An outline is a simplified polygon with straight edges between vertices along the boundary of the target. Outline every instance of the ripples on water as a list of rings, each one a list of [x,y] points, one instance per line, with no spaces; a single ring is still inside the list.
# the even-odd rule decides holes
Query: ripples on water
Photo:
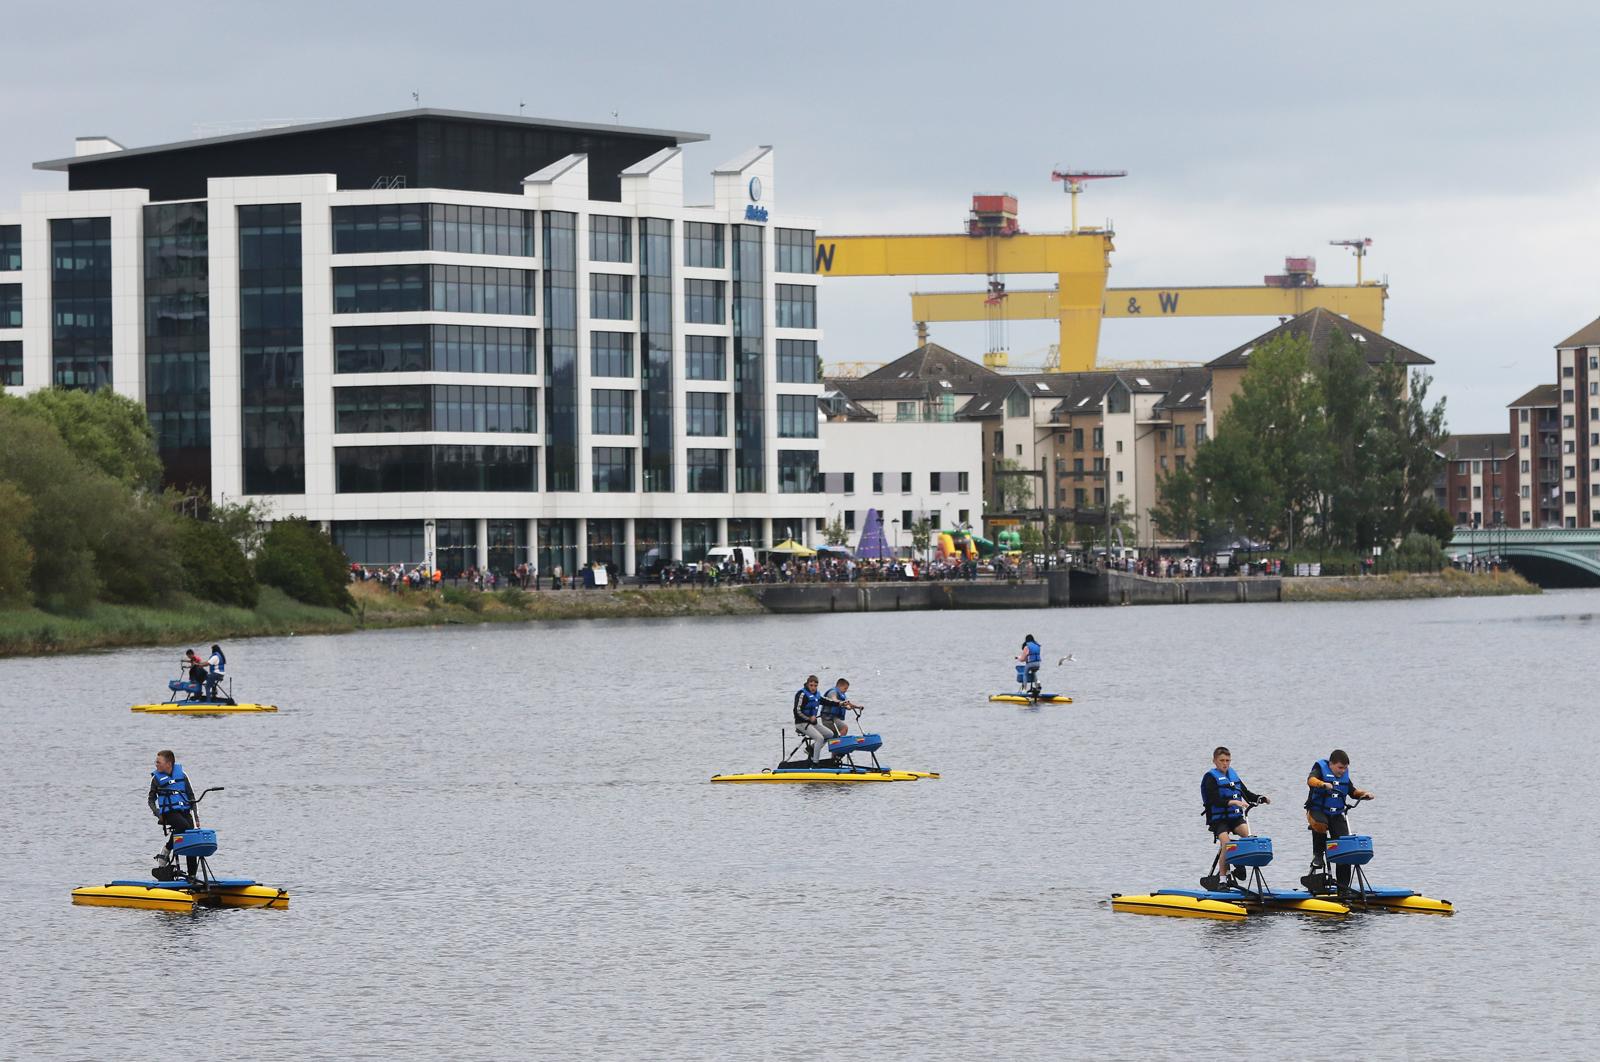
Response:
[[[278,716],[224,719],[141,718],[125,709],[165,685],[176,650],[134,650],[50,660],[0,660],[13,782],[0,953],[0,1058],[103,1058],[150,1050],[244,1057],[786,1058],[803,1056],[963,1058],[1290,1058],[1334,1050],[1369,1058],[1584,1057],[1593,1049],[1597,936],[1584,901],[1600,867],[1593,834],[1597,595],[1571,591],[1534,599],[602,622],[259,640],[231,645],[238,695],[281,703]],[[1353,816],[1380,846],[1372,878],[1456,901],[1454,919],[1379,913],[1331,921],[1284,915],[1228,924],[1111,914],[1109,893],[1191,885],[1210,860],[1197,789],[1215,744],[1230,744],[1244,779],[1277,800],[1254,819],[1279,845],[1271,880],[1292,884],[1309,850],[1299,811],[1308,766],[1337,744],[1352,752],[1354,778],[1380,796]],[[161,841],[143,803],[153,751],[172,745],[199,785],[227,785],[204,806],[222,838],[216,867],[292,888],[293,909],[169,915],[71,907],[70,887],[141,874]],[[944,771],[942,781],[850,788],[709,786],[711,773],[765,767],[775,758],[791,692],[807,672],[849,676],[892,765]],[[1028,712],[983,701],[1010,684],[1008,658],[1027,631],[1078,662],[1045,673],[1079,703]]]

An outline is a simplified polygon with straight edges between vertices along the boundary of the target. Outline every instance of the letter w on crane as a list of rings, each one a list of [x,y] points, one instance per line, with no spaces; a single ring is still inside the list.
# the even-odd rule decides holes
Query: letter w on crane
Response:
[[[1162,291],[1157,293],[1160,307],[1162,313],[1174,313],[1178,310],[1179,297],[1179,293]]]
[[[828,244],[818,244],[815,251],[814,272],[831,272],[834,256],[836,249],[836,244],[830,243]]]

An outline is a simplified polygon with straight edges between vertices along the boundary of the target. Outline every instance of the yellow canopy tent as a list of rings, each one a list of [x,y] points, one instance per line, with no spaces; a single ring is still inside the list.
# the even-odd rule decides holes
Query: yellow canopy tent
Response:
[[[803,558],[816,556],[816,551],[809,548],[791,539],[787,539],[770,548],[767,552],[783,554]]]

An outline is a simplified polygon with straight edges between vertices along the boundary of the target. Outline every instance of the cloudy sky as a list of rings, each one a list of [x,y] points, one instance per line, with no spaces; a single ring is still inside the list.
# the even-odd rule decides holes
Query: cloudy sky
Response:
[[[61,4],[6,0],[0,34],[0,204],[29,189],[61,187],[62,176],[31,172],[33,161],[70,154],[73,136],[105,133],[130,146],[187,138],[215,123],[343,117],[424,105],[600,121],[702,131],[713,141],[689,149],[689,170],[702,174],[751,143],[776,146],[783,207],[813,215],[831,232],[954,232],[974,191],[1011,191],[1030,231],[1065,228],[1067,203],[1048,177],[1052,166],[1129,169],[1129,178],[1094,188],[1083,202],[1084,219],[1115,221],[1114,285],[1256,284],[1289,254],[1314,254],[1325,282],[1353,281],[1354,265],[1329,239],[1372,236],[1368,275],[1389,278],[1388,334],[1438,361],[1434,393],[1447,395],[1455,431],[1504,428],[1504,404],[1535,383],[1554,380],[1552,345],[1600,314],[1600,187],[1595,8],[1581,3],[1167,3],[1117,4],[849,3],[412,3]],[[913,346],[906,280],[842,280],[825,285],[821,313],[828,361],[885,361]],[[1206,359],[1271,326],[1272,320],[1107,321],[1100,358]],[[983,350],[982,325],[938,327],[933,338],[975,357]],[[1035,351],[1055,338],[1050,324],[1013,324],[1011,350]]]

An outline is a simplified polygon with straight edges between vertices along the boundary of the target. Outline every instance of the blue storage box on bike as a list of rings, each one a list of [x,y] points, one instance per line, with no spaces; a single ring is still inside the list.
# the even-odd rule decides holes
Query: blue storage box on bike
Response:
[[[212,829],[194,828],[175,834],[172,839],[172,850],[174,855],[194,857],[209,857],[217,852],[216,832]]]
[[[1326,841],[1326,856],[1329,862],[1336,864],[1353,865],[1364,865],[1371,861],[1374,854],[1371,836],[1366,835],[1350,835],[1338,838],[1331,838]]]
[[[1231,866],[1256,867],[1265,866],[1271,863],[1273,856],[1272,843],[1269,837],[1238,837],[1227,843],[1226,860]]]

